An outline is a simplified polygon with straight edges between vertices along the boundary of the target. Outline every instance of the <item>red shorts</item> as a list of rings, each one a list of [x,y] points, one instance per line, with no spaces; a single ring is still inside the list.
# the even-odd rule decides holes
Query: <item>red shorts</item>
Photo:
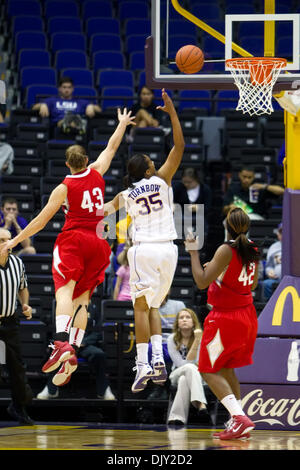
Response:
[[[111,250],[109,245],[106,240],[99,239],[94,231],[85,231],[77,229],[63,232],[58,235],[56,242],[54,246],[52,267],[53,279],[56,291],[61,287],[65,285],[71,280],[77,281],[73,295],[73,299],[78,297],[87,290],[90,290],[90,297],[97,286],[104,281],[105,272],[110,263],[110,256]]]
[[[253,304],[231,311],[218,310],[214,308],[205,319],[199,357],[199,372],[215,373],[224,368],[234,368],[241,367],[252,364],[252,356],[257,333],[257,316],[255,308]]]

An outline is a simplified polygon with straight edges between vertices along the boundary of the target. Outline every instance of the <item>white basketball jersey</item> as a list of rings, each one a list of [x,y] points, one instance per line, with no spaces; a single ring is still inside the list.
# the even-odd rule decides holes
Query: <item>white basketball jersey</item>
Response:
[[[177,238],[173,215],[173,190],[164,180],[156,176],[153,176],[148,179],[144,178],[138,182],[134,184],[134,188],[129,188],[122,192],[125,202],[125,206],[126,210],[132,219],[132,238],[133,242],[160,242],[173,240]]]

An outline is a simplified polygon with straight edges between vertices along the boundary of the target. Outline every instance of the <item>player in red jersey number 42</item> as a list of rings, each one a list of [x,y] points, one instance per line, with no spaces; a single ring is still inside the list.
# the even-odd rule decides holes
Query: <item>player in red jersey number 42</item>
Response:
[[[229,235],[229,241],[221,245],[217,250],[212,260],[203,267],[200,262],[196,242],[193,238],[186,240],[186,247],[191,257],[192,270],[194,279],[199,289],[204,289],[209,286],[207,303],[213,307],[205,319],[199,357],[199,370],[204,380],[216,396],[228,411],[231,417],[227,424],[225,430],[214,434],[215,438],[226,440],[249,437],[249,432],[256,426],[245,414],[241,405],[240,385],[234,369],[252,364],[252,356],[257,333],[257,316],[251,291],[257,286],[259,253],[257,247],[247,237],[250,225],[250,220],[248,216],[242,209],[234,208],[228,214],[226,220],[226,228]]]

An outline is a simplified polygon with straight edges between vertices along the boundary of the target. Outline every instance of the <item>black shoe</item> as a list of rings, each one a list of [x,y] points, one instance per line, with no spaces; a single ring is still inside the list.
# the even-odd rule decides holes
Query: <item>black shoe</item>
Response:
[[[205,407],[204,409],[198,410],[198,418],[200,422],[200,423],[210,425],[212,424],[212,421],[207,409]]]
[[[179,420],[171,420],[169,421],[168,422],[168,426],[177,427],[181,427],[186,425],[181,421]]]
[[[19,407],[17,410],[12,402],[10,404],[7,409],[8,414],[15,420],[19,421],[20,424],[25,425],[34,425],[34,424],[33,420],[29,417],[24,407]]]

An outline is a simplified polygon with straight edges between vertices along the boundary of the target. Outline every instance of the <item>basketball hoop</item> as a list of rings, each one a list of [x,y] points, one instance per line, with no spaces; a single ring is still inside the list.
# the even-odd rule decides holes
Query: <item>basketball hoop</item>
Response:
[[[253,115],[271,114],[273,112],[272,99],[272,95],[273,87],[276,82],[281,70],[286,66],[287,60],[282,58],[260,57],[252,58],[234,58],[226,60],[226,64],[229,69],[239,90],[240,95],[238,105],[236,109],[248,114]]]

